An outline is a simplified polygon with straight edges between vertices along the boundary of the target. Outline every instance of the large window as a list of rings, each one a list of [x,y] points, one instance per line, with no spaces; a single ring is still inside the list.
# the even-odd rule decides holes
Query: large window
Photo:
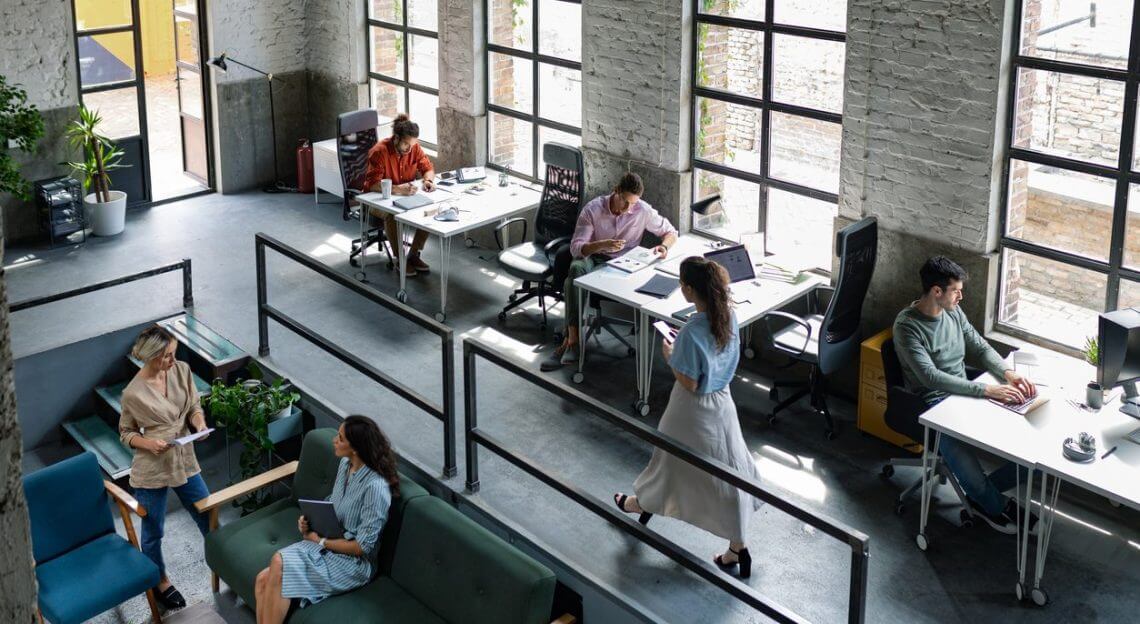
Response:
[[[1095,334],[1099,312],[1140,305],[1140,161],[1135,130],[1140,59],[1129,59],[1130,35],[1138,26],[1135,0],[1098,1],[1092,9],[1089,3],[1072,0],[1017,0],[1014,24],[1006,187],[1003,221],[998,321],[1002,329],[1076,347]]]
[[[541,160],[541,145],[553,141],[580,147],[582,98],[581,63],[581,0],[486,0],[487,58],[488,164],[534,179],[541,178],[545,167]]]
[[[838,198],[845,41],[846,3],[823,0],[696,0],[693,123],[694,200],[719,192],[722,197],[722,218],[696,222],[694,227],[728,239],[754,243],[766,253],[793,256],[796,263],[829,269],[832,255],[832,233]]]
[[[431,148],[438,144],[436,115],[438,106],[438,25],[437,0],[368,0],[367,31],[371,103],[382,116],[392,117],[401,112],[407,112],[420,127],[421,141]]]

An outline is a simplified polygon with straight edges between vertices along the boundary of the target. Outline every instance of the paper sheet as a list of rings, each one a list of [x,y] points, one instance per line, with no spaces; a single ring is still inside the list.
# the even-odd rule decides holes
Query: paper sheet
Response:
[[[202,431],[178,438],[174,439],[170,444],[177,446],[184,446],[205,437],[215,430],[214,428],[208,428]]]

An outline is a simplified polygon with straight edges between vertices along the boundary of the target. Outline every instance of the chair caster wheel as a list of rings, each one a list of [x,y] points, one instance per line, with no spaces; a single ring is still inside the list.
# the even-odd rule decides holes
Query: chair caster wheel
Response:
[[[755,350],[750,347],[744,350],[743,354],[746,359],[751,360],[755,358]]]
[[[407,294],[405,290],[402,289],[397,292],[396,297],[399,302],[403,303],[407,303]]]
[[[517,295],[513,294],[512,294],[508,296],[508,301],[512,303],[516,301],[517,299]]]
[[[1046,591],[1040,588],[1033,588],[1030,593],[1030,598],[1035,605],[1041,607],[1045,606],[1049,601],[1049,597]]]
[[[968,511],[963,508],[960,512],[960,520],[962,528],[972,528],[974,525],[974,521],[972,517]]]
[[[768,417],[768,424],[771,426],[775,426],[777,422],[777,417],[776,415],[772,415]]]
[[[644,401],[640,401],[635,402],[634,407],[635,411],[642,417],[647,417],[650,412],[650,408],[648,403]]]
[[[825,433],[825,436],[827,440],[831,441],[836,439],[837,435],[837,433],[833,430],[828,429]]]
[[[894,475],[895,471],[894,466],[890,464],[883,465],[881,472],[881,476],[886,479],[890,479]]]
[[[776,387],[772,387],[769,391],[769,399],[771,402],[778,403],[780,399],[779,400],[779,395],[778,391]]]
[[[904,515],[906,510],[906,506],[902,503],[898,503],[893,510],[895,514],[900,517]]]
[[[443,324],[446,320],[446,315],[445,313],[441,311],[442,312],[436,312],[434,316],[435,320]]]
[[[505,323],[507,316],[505,312],[499,312],[497,316],[499,323]]]
[[[1018,601],[1023,601],[1027,596],[1026,589],[1022,582],[1018,581],[1015,585],[1015,595]]]
[[[922,551],[928,551],[929,543],[925,535],[921,533],[917,534],[915,539],[917,547]]]
[[[946,485],[948,482],[947,478],[944,474],[940,474],[938,480],[940,485]]]
[[[547,324],[545,323],[541,323],[540,322],[539,327],[540,332],[545,332],[547,329]]]
[[[584,379],[584,374],[581,372],[575,372],[572,376],[572,381],[576,384],[581,384]]]
[[[360,266],[360,262],[355,258],[351,258],[349,261],[350,266],[354,268],[359,268]]]
[[[464,244],[466,248],[470,248],[474,247],[475,243],[475,242],[472,238],[466,237],[464,240]]]

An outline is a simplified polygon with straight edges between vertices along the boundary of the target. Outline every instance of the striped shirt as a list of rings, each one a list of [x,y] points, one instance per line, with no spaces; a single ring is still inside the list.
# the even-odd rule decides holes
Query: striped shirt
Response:
[[[391,501],[390,486],[384,478],[367,466],[363,466],[354,473],[349,473],[349,460],[345,457],[340,463],[332,492],[327,499],[333,503],[337,516],[345,530],[344,539],[356,541],[364,553],[363,557],[335,553],[321,548],[318,544],[310,541],[300,541],[279,551],[283,561],[282,584],[282,596],[288,598],[300,598],[302,607],[319,602],[331,595],[346,592],[364,585],[370,580],[376,564],[379,538],[387,519]]]

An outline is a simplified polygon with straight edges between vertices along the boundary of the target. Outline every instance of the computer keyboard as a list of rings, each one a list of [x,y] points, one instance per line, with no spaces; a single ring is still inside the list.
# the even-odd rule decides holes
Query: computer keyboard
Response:
[[[1017,413],[1024,416],[1049,400],[1047,397],[1039,393],[1038,395],[1031,397],[1020,403],[1009,403],[994,399],[989,399],[990,402]]]

